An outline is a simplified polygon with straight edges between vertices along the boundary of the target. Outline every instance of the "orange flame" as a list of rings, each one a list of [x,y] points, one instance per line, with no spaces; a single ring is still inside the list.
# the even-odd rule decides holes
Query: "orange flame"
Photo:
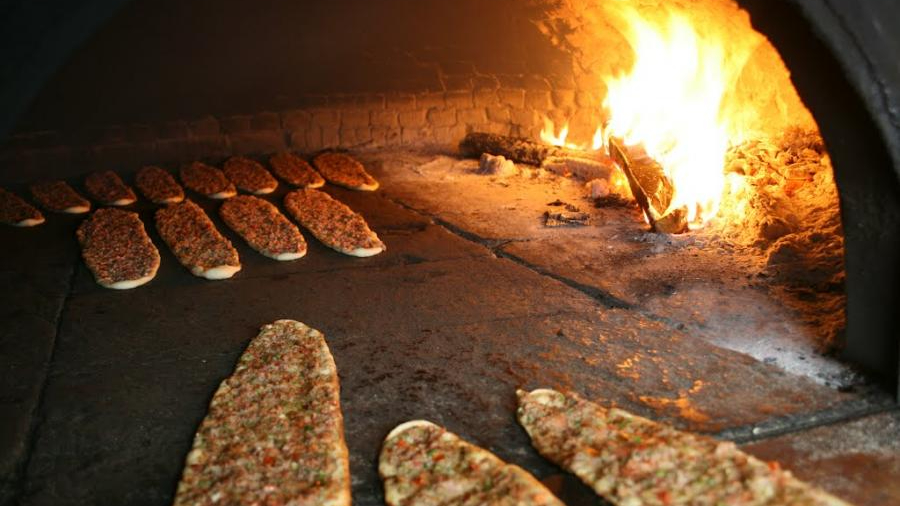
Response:
[[[573,149],[583,150],[584,147],[576,144],[567,142],[569,131],[569,126],[568,121],[563,125],[558,134],[556,133],[554,123],[548,118],[544,116],[544,126],[540,133],[541,140],[551,145]]]
[[[651,20],[632,8],[621,12],[626,28],[624,35],[634,51],[635,59],[630,73],[605,79],[608,92],[603,104],[610,118],[600,137],[617,136],[629,146],[642,145],[648,154],[661,164],[675,191],[669,210],[656,210],[662,215],[679,208],[686,208],[689,222],[696,227],[711,219],[716,213],[725,187],[724,164],[726,151],[735,129],[722,114],[723,97],[737,79],[749,53],[731,54],[731,46],[738,46],[717,36],[713,29],[701,36],[686,15],[667,11]]]

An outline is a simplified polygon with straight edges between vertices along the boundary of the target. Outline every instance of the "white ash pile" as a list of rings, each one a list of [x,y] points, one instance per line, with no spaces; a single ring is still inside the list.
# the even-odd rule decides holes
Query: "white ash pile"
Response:
[[[833,347],[838,333],[843,326],[843,238],[839,202],[830,159],[819,132],[792,128],[777,140],[756,139],[732,148],[728,153],[726,164],[730,189],[723,200],[719,218],[711,231],[732,242],[762,251],[765,259],[760,275],[771,277],[786,290],[795,295],[800,307],[826,334],[825,348]]]

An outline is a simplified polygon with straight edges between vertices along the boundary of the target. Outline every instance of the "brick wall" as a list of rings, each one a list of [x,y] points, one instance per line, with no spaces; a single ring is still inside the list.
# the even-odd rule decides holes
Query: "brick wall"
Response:
[[[259,155],[285,150],[308,153],[328,148],[343,148],[359,150],[384,148],[433,148],[452,151],[467,132],[481,131],[537,138],[546,117],[558,126],[569,120],[573,139],[587,141],[600,121],[598,97],[589,93],[575,91],[573,82],[534,77],[481,78],[472,80],[471,86],[450,91],[396,94],[339,95],[306,97],[306,106],[294,109],[224,117],[208,116],[154,125],[117,125],[71,132],[44,131],[19,133],[11,136],[0,150],[1,178],[4,182],[23,183],[46,177],[64,177],[102,168],[132,170],[149,163],[172,166],[193,159],[217,160],[234,154]]]

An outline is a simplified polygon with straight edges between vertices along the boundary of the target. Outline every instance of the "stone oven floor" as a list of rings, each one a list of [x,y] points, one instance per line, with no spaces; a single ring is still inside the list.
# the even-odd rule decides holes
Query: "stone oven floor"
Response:
[[[210,282],[191,277],[164,246],[158,278],[142,288],[121,292],[99,288],[79,260],[74,231],[80,218],[50,216],[46,225],[32,230],[0,228],[0,278],[3,284],[0,336],[3,370],[0,398],[0,504],[104,504],[169,505],[195,430],[218,383],[232,371],[237,358],[261,325],[279,318],[294,318],[324,331],[339,368],[355,505],[383,504],[376,464],[380,441],[393,425],[414,418],[428,418],[534,473],[570,504],[601,504],[585,487],[539,457],[514,419],[515,388],[545,386],[573,389],[606,405],[616,405],[654,419],[741,442],[753,454],[780,461],[798,475],[863,506],[900,502],[900,418],[895,403],[832,360],[815,355],[802,327],[725,256],[707,255],[680,238],[672,243],[641,233],[626,209],[590,209],[586,202],[570,202],[593,214],[591,227],[544,230],[539,219],[549,201],[577,199],[575,187],[560,179],[535,185],[471,175],[441,156],[379,152],[364,157],[383,184],[378,193],[327,190],[365,215],[388,246],[387,253],[367,259],[349,259],[311,240],[307,258],[282,264],[259,256],[230,233],[245,266],[232,280]],[[138,206],[147,224],[153,209]],[[211,212],[216,204],[196,198]],[[487,184],[474,185],[466,178],[479,178]]]

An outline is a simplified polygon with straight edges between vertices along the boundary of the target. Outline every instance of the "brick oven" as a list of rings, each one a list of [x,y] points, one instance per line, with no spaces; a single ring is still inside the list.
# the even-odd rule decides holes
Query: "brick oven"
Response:
[[[237,248],[244,268],[229,281],[200,281],[183,269],[152,226],[157,207],[143,199],[132,205],[162,255],[158,275],[145,286],[122,292],[98,287],[82,261],[74,232],[84,218],[50,213],[41,227],[2,229],[3,323],[5,433],[0,439],[0,504],[170,504],[186,452],[211,396],[260,326],[279,318],[297,319],[324,331],[338,366],[356,504],[383,503],[375,464],[379,442],[395,423],[417,416],[435,420],[533,473],[567,504],[596,504],[592,491],[536,455],[513,420],[516,387],[558,387],[686,429],[735,441],[762,458],[779,459],[799,476],[861,505],[900,500],[897,393],[900,286],[900,42],[890,23],[900,12],[890,1],[820,2],[601,0],[380,1],[88,0],[80,2],[11,2],[4,20],[0,185],[26,198],[34,182],[61,178],[80,191],[89,172],[114,169],[129,185],[140,167],[153,164],[169,171],[198,160],[217,166],[236,154],[260,161],[287,150],[308,158],[331,150],[355,156],[381,184],[373,193],[326,186],[326,191],[364,216],[388,250],[366,260],[344,257],[307,237],[310,253],[297,261],[276,262],[253,251],[218,218],[219,202],[188,192]],[[688,46],[686,61],[662,49],[649,71],[671,64],[670,73],[635,79],[642,53],[660,40],[638,34],[639,19],[674,37],[678,24],[665,25],[669,15],[693,26],[701,46]],[[709,194],[684,201],[690,178],[671,168],[681,162],[693,171],[716,143],[710,172],[692,180],[722,180]],[[709,90],[692,79],[707,72],[720,81],[721,96],[707,112]],[[684,142],[691,132],[702,150],[676,156],[669,135]],[[710,40],[720,41],[709,60],[693,59]],[[283,182],[267,199],[279,208],[288,189]],[[677,95],[679,72],[692,76],[686,93]],[[703,114],[724,125],[706,134]]]

